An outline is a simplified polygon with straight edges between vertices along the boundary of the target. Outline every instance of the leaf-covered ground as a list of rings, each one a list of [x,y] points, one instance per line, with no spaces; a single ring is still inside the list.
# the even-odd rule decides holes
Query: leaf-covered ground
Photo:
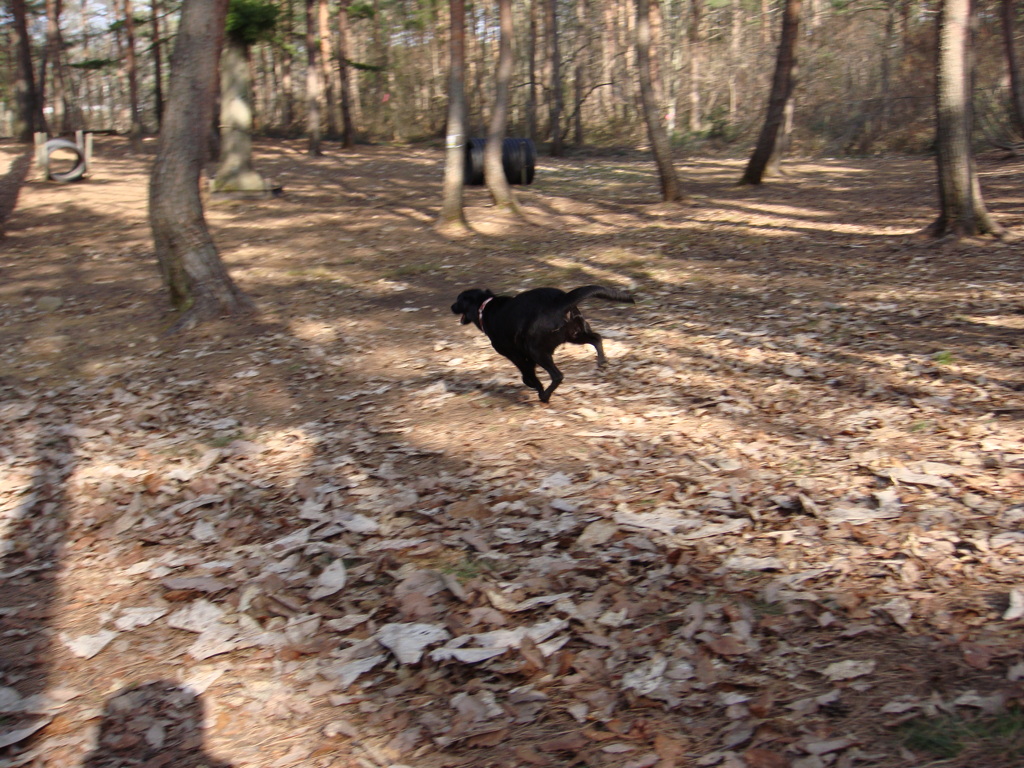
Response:
[[[945,766],[1003,768],[1024,764],[1024,344],[1024,249],[1019,243],[925,241],[914,236],[935,214],[934,170],[929,157],[790,162],[787,176],[756,189],[735,187],[743,163],[720,158],[680,160],[691,205],[660,205],[652,165],[642,154],[540,158],[535,186],[518,190],[529,224],[494,215],[484,190],[466,191],[474,237],[446,240],[434,233],[442,152],[416,148],[367,148],[311,160],[298,142],[259,145],[258,167],[286,188],[280,199],[212,203],[207,213],[223,256],[261,314],[173,337],[146,229],[146,158],[131,157],[120,140],[101,139],[91,178],[75,186],[29,181],[6,228],[0,270],[0,766],[477,767],[539,766],[784,768]],[[481,286],[502,292],[593,283],[631,288],[636,306],[588,303],[584,312],[605,338],[611,364],[598,371],[590,348],[565,348],[557,355],[567,379],[546,407],[520,385],[515,369],[448,309],[460,289]],[[1024,228],[1024,168],[1019,160],[981,160],[987,203],[1006,226]]]

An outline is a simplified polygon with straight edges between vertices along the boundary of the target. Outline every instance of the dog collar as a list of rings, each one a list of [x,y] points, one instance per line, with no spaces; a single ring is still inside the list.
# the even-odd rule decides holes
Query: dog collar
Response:
[[[480,306],[478,310],[478,323],[480,327],[481,331],[485,332],[483,322],[483,315],[484,309],[487,305],[494,297],[493,296],[487,298]]]

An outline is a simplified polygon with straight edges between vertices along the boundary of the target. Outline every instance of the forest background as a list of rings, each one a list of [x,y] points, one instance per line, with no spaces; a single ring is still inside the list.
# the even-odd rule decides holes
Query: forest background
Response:
[[[343,111],[351,117],[355,140],[374,142],[440,141],[444,136],[450,27],[447,4],[430,0],[283,0],[273,3],[245,0],[232,3],[232,13],[251,14],[270,6],[273,26],[249,47],[256,134],[292,138],[308,130],[308,112],[319,109],[325,138],[336,139],[344,133]],[[832,155],[927,151],[934,139],[934,73],[937,2],[906,0],[873,2],[810,0],[803,7],[792,137],[802,151]],[[0,32],[5,38],[0,61],[0,135],[17,133],[14,103],[19,88],[16,19],[23,14],[33,46],[34,85],[47,131],[63,134],[77,129],[155,133],[166,97],[168,61],[181,4],[167,1],[97,0],[35,2],[10,0]],[[629,146],[646,139],[635,65],[635,15],[629,2],[519,0],[512,5],[517,44],[509,114],[509,135],[527,137],[547,146]],[[758,130],[774,66],[783,4],[766,0],[668,0],[652,8],[656,92],[666,128],[677,149],[746,151]],[[983,1],[977,4],[975,96],[979,126],[991,140],[1007,142],[1010,95],[1004,13],[1013,37],[1019,35],[1020,11],[1010,2]],[[470,134],[484,136],[493,91],[499,39],[497,9],[490,2],[467,4],[466,89]]]

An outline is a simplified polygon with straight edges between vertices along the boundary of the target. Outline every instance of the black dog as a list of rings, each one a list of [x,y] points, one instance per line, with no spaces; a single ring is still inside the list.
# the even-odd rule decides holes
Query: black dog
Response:
[[[552,355],[555,349],[564,343],[591,344],[596,349],[598,366],[606,362],[600,334],[593,331],[576,306],[585,299],[594,296],[613,301],[634,303],[633,297],[625,291],[591,285],[577,288],[567,293],[555,288],[538,288],[513,296],[497,296],[489,290],[473,289],[462,291],[451,308],[453,313],[461,315],[461,324],[473,323],[488,336],[494,349],[512,361],[519,368],[524,383],[537,391],[542,402],[547,402],[564,377],[554,363]],[[552,383],[545,389],[535,373],[538,365],[549,374]]]

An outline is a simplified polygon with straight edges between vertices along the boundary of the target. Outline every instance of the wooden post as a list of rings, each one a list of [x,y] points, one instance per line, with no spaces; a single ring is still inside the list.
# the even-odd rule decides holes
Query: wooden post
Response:
[[[49,175],[48,168],[48,157],[45,151],[45,145],[48,140],[48,135],[44,132],[36,132],[33,134],[35,149],[36,165],[45,180]]]

